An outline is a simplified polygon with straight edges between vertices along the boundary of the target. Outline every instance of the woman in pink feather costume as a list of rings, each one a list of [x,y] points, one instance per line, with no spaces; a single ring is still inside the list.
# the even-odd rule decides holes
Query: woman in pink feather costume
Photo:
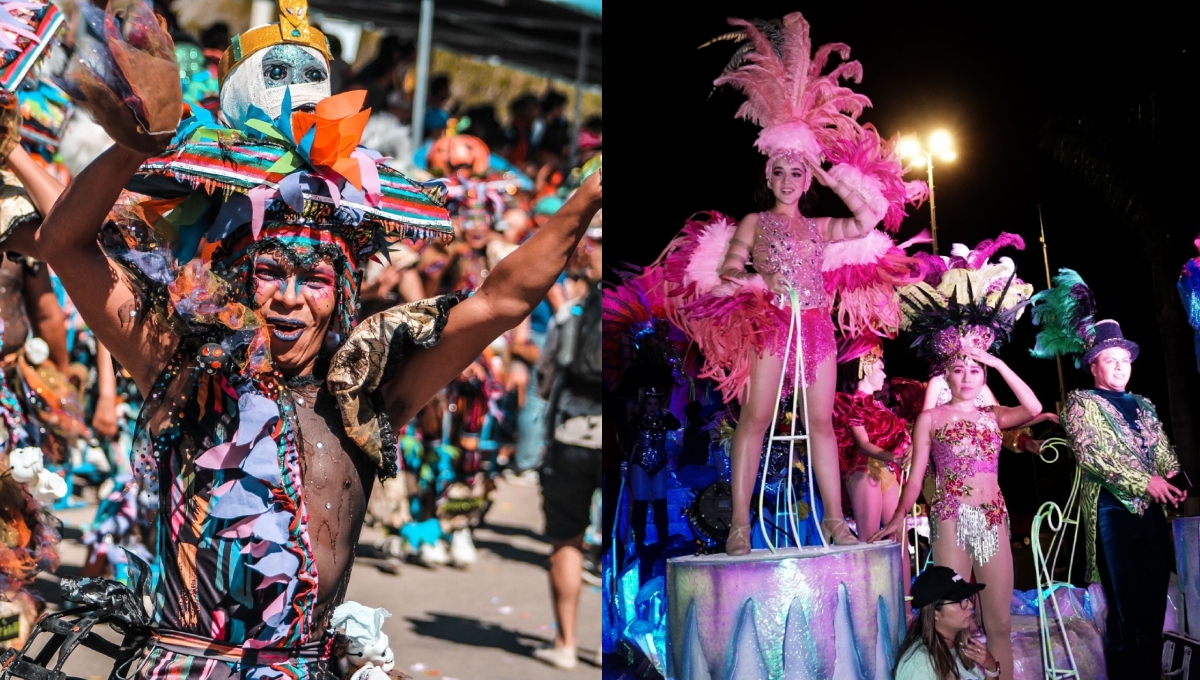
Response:
[[[691,220],[659,260],[670,299],[668,317],[700,347],[706,362],[702,376],[716,380],[727,401],[738,397],[743,409],[732,443],[733,524],[725,547],[729,555],[741,555],[750,552],[750,505],[764,437],[773,413],[786,356],[796,356],[786,344],[792,315],[791,294],[796,293],[804,367],[802,381],[808,405],[807,429],[812,466],[825,507],[835,510],[821,522],[822,532],[838,544],[858,543],[841,516],[841,485],[832,419],[836,380],[832,299],[822,274],[826,244],[868,236],[881,221],[899,223],[905,203],[919,198],[919,185],[905,185],[902,170],[876,132],[855,120],[871,102],[842,83],[861,80],[861,64],[849,59],[849,47],[840,43],[825,44],[813,52],[808,24],[798,12],[773,21],[728,19],[733,30],[709,42],[742,43],[714,85],[731,85],[747,96],[736,115],[761,127],[755,146],[768,157],[766,176],[775,203],[769,210],[745,216],[737,225],[715,212],[705,220]],[[853,218],[810,218],[800,213],[799,200],[814,179],[833,190],[853,213]],[[872,286],[863,285],[858,306],[868,307]],[[821,166],[827,158],[836,164],[827,172]],[[752,256],[757,274],[744,269]],[[835,54],[841,62],[825,70]],[[856,319],[871,315],[849,314]]]
[[[729,555],[747,554],[750,549],[750,503],[761,455],[762,442],[774,410],[780,376],[784,369],[784,352],[790,312],[790,290],[797,292],[805,369],[803,379],[809,417],[807,428],[813,469],[825,507],[835,510],[821,522],[822,531],[838,545],[858,543],[841,516],[841,488],[832,418],[836,376],[834,330],[831,315],[832,302],[821,275],[824,246],[830,242],[864,237],[884,216],[872,210],[859,195],[821,169],[818,162],[805,160],[785,152],[771,159],[767,183],[776,201],[771,210],[744,216],[733,236],[719,272],[722,280],[737,285],[754,276],[744,270],[750,255],[766,289],[775,294],[781,323],[775,326],[773,351],[755,352],[750,355],[746,387],[741,396],[742,410],[732,444],[734,514],[726,548]],[[809,218],[801,214],[798,204],[813,177],[839,195],[855,215],[851,218]],[[726,328],[726,334],[740,329]]]

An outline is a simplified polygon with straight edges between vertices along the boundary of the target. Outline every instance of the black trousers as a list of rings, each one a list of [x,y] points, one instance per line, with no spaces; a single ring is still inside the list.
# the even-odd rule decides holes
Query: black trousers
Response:
[[[1097,526],[1097,564],[1108,605],[1105,651],[1109,678],[1158,678],[1161,674],[1162,631],[1164,623],[1169,577],[1173,564],[1173,546],[1169,527],[1162,506],[1152,502],[1141,517],[1132,513],[1105,488],[1099,494]]]

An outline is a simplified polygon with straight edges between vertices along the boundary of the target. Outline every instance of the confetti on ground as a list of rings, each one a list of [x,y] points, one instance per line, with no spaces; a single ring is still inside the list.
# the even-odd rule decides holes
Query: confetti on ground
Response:
[[[550,629],[550,626],[546,625],[547,624],[543,624],[538,626],[538,630],[541,631],[546,631]]]
[[[512,506],[511,502],[501,502],[500,509],[503,512],[507,512],[511,510]]]
[[[513,608],[510,606],[503,606],[498,609],[500,614],[505,615],[511,615],[513,612]]]
[[[416,663],[411,666],[411,670],[414,672],[420,672],[425,670],[426,666],[422,663]]]
[[[527,612],[520,612],[519,614],[520,618],[525,619],[529,619],[531,615]]]
[[[491,601],[492,603],[493,604],[498,605],[501,601],[499,597],[493,597]]]

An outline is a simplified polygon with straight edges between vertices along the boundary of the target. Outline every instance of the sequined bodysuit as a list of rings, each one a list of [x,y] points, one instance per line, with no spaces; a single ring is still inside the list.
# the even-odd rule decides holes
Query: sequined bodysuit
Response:
[[[643,468],[647,475],[652,477],[667,464],[667,454],[666,447],[668,434],[670,430],[678,429],[681,425],[673,415],[669,414],[657,416],[643,415],[635,430],[632,448],[632,463]]]
[[[824,254],[824,242],[813,219],[802,216],[795,219],[772,212],[760,212],[758,216],[759,228],[752,255],[755,267],[761,273],[777,275],[787,281],[797,292],[801,309],[825,309],[831,306],[830,296],[825,289],[821,270]],[[780,300],[781,306],[786,306],[787,300]]]
[[[830,311],[832,301],[825,289],[821,269],[824,257],[824,242],[813,219],[802,216],[794,218],[771,212],[758,212],[759,226],[752,253],[754,265],[758,272],[780,276],[796,290],[800,315],[800,336],[804,362],[803,384],[807,386],[815,383],[818,366],[836,354],[833,324]],[[795,357],[786,346],[787,333],[785,324],[773,350],[780,358]],[[791,302],[786,295],[776,295],[772,307],[790,314]],[[783,317],[781,324],[788,323],[788,317]],[[790,381],[790,371],[784,371]]]
[[[999,526],[1008,519],[1004,498],[997,487],[995,499],[975,505],[965,502],[974,489],[967,484],[968,479],[979,474],[997,474],[999,467],[999,455],[1002,437],[994,412],[990,407],[977,409],[974,416],[950,420],[935,428],[931,436],[931,456],[935,469],[935,494],[931,504],[930,515],[936,522],[956,521],[958,545],[967,549],[978,562],[985,563],[998,550]]]

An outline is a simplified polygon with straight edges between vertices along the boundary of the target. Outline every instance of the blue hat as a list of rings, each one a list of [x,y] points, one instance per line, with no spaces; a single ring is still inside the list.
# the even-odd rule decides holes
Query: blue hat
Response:
[[[1131,356],[1131,361],[1136,359],[1140,350],[1137,344],[1124,338],[1118,322],[1114,320],[1109,319],[1100,321],[1095,324],[1095,336],[1094,343],[1083,356],[1084,362],[1090,365],[1100,353],[1107,349],[1116,347],[1128,350]]]
[[[444,110],[435,108],[431,108],[426,111],[424,118],[424,129],[427,131],[445,128],[449,120],[449,114]]]

